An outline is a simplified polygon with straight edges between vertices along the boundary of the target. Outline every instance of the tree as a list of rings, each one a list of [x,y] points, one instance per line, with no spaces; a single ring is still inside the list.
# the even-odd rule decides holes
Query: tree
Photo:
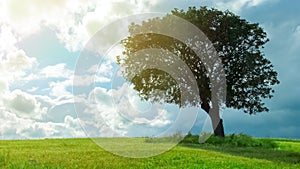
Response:
[[[137,30],[148,29],[155,26],[158,29],[163,26],[173,30],[172,25],[160,25],[160,21],[167,20],[172,15],[180,17],[192,23],[205,33],[212,44],[222,62],[226,78],[226,101],[222,104],[229,108],[242,109],[246,113],[253,114],[270,110],[265,106],[264,99],[273,97],[274,90],[272,89],[273,85],[278,84],[277,73],[268,59],[264,57],[263,49],[265,44],[269,41],[265,31],[256,23],[251,23],[228,11],[222,11],[205,7],[196,8],[191,7],[186,11],[175,9],[169,14],[161,18],[150,19],[139,24],[134,23],[130,25],[129,31],[132,36],[128,37],[121,42],[124,47],[123,57],[118,57],[118,63],[124,67],[124,74],[130,82],[134,84],[134,89],[138,91],[141,97],[146,100],[157,101],[162,100],[169,103],[175,103],[180,106],[184,106],[188,104],[198,105],[210,115],[216,136],[224,136],[223,121],[219,116],[212,118],[210,111],[214,105],[211,94],[212,90],[211,83],[205,64],[186,44],[171,37],[153,33],[141,34],[134,34]],[[174,55],[178,56],[189,68],[197,82],[199,92],[192,97],[182,100],[180,88],[175,79],[168,73],[161,70],[148,68],[139,73],[139,75],[135,75],[136,70],[148,64],[147,59],[137,61],[135,53],[144,49],[155,48],[163,49],[171,53],[164,57],[157,56],[156,58],[162,58],[166,64],[171,64]],[[164,92],[164,97],[156,92],[158,89]],[[155,65],[155,62],[150,63]]]

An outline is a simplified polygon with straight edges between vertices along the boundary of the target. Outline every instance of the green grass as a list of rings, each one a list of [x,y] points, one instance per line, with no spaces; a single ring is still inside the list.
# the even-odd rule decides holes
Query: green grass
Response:
[[[247,168],[251,169],[272,168],[300,168],[300,142],[295,141],[277,140],[273,140],[278,144],[278,148],[252,147],[241,147],[221,145],[205,144],[199,144],[183,143],[160,155],[148,158],[129,158],[117,156],[102,149],[89,139],[46,139],[44,140],[28,140],[0,141],[0,168],[22,169],[33,168],[39,169],[50,168],[62,169],[63,168],[79,169],[84,168],[97,168],[101,169],[106,168],[150,168],[225,168]],[[146,143],[144,138],[132,138],[135,140],[134,144],[148,144],[155,147],[154,143]],[[113,140],[107,139],[98,140],[108,144]],[[127,141],[122,138],[119,138],[118,141]],[[131,147],[130,149],[123,151],[132,151]]]
[[[283,140],[282,140],[279,140],[275,141],[278,145],[279,148],[278,149],[286,150],[294,152],[300,152],[300,141]]]

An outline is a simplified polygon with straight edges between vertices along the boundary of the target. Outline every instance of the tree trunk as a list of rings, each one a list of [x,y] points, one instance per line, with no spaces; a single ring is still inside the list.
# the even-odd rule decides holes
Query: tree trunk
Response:
[[[210,107],[208,103],[202,103],[201,106],[201,108],[207,112],[211,119],[213,130],[214,128],[214,134],[215,136],[224,137],[225,135],[224,131],[223,120],[220,118],[219,113],[219,109],[211,109],[211,110],[210,112]]]
[[[220,118],[216,128],[214,128],[214,135],[217,136],[221,137],[225,137],[224,131],[223,120]],[[212,123],[214,123],[213,121]],[[217,123],[216,121],[215,123]]]

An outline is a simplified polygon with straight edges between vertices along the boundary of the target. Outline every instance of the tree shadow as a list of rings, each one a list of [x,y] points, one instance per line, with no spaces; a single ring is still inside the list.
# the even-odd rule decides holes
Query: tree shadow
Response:
[[[256,147],[243,147],[223,146],[218,146],[207,144],[181,144],[179,145],[191,148],[198,148],[200,149],[214,151],[231,155],[237,156],[241,156],[249,158],[264,159],[269,161],[278,162],[282,162],[292,164],[300,164],[300,153],[284,150],[272,149]]]

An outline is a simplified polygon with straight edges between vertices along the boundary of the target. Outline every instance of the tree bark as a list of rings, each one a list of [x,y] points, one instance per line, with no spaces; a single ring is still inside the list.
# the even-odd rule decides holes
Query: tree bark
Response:
[[[212,123],[217,123],[217,127],[215,128],[214,129],[214,135],[217,136],[221,137],[225,137],[224,128],[223,124],[223,120],[220,118],[217,122],[213,122],[213,118],[212,121]]]
[[[214,135],[217,136],[221,137],[225,137],[224,127],[223,124],[223,120],[220,118],[219,113],[219,109],[211,109],[208,103],[203,103],[202,102],[201,107],[204,111],[206,111],[210,117],[211,118],[212,126],[214,130]]]

